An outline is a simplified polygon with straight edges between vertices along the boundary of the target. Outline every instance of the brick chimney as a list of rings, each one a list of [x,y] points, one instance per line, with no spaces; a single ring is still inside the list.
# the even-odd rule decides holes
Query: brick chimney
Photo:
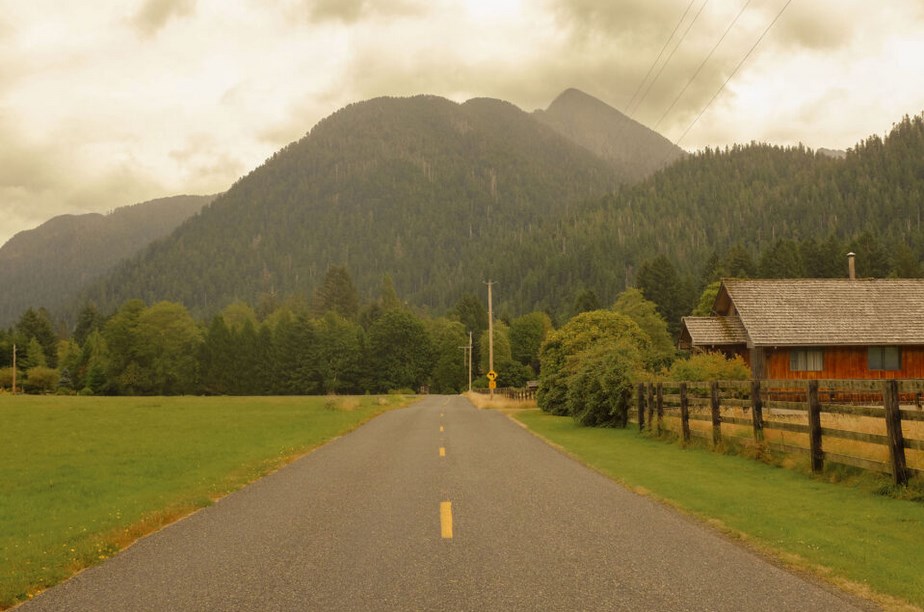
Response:
[[[848,271],[850,280],[856,280],[855,259],[855,253],[850,252],[847,254],[848,260]]]

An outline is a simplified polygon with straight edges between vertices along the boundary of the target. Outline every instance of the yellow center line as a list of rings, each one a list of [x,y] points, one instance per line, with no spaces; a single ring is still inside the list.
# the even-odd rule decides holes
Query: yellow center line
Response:
[[[441,434],[442,433],[444,432],[444,427],[441,425],[439,430]]]
[[[439,456],[441,457],[445,457],[446,455],[446,450],[444,447],[440,447],[439,450]]]
[[[451,501],[444,501],[440,503],[441,538],[446,539],[452,539],[453,535]]]

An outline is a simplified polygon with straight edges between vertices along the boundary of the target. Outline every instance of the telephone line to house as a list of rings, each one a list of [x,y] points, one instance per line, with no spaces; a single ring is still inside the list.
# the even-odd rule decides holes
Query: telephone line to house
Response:
[[[698,19],[709,2],[709,0],[705,0],[692,20],[680,38],[677,44],[672,50],[669,55],[647,87],[643,94],[636,104],[632,112],[636,110],[647,97],[655,83],[656,83],[666,67],[670,62],[672,58],[684,41],[689,32]]]
[[[690,0],[688,6],[669,37],[665,42],[661,50],[656,58],[649,68],[645,76],[639,84],[639,85],[629,102],[624,108],[623,111],[628,114],[628,110],[638,95],[650,75],[660,60],[674,36],[679,29],[696,0]]]
[[[710,51],[679,93],[670,105],[664,112],[653,128],[655,131],[682,97],[692,83],[697,77],[743,14],[753,0],[746,0],[746,1],[720,38]]]
[[[694,126],[724,89],[751,55],[770,30],[780,18],[793,0],[787,0],[783,6],[754,44],[745,55],[732,72],[693,121],[680,136],[674,144],[677,146]]]

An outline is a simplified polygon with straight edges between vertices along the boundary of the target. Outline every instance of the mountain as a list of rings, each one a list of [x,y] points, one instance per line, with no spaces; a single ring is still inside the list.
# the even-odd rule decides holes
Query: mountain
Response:
[[[283,148],[164,240],[156,243],[85,292],[103,308],[114,308],[128,298],[179,300],[201,316],[237,299],[255,302],[262,296],[310,293],[331,265],[346,265],[363,298],[377,296],[384,274],[391,274],[398,293],[412,304],[446,310],[466,291],[480,291],[502,254],[515,246],[544,219],[558,219],[613,190],[629,173],[511,104],[494,99],[473,99],[461,105],[432,95],[407,98],[379,98],[350,105],[318,123],[304,138]],[[660,146],[660,137],[641,134],[632,146],[647,148],[645,138]]]
[[[835,277],[846,275],[846,252],[857,252],[858,275],[915,277],[924,274],[924,226],[922,222],[924,186],[924,115],[902,119],[884,139],[873,135],[846,152],[842,159],[802,147],[783,147],[758,143],[706,150],[688,156],[642,182],[623,187],[565,217],[549,219],[533,228],[519,245],[505,254],[495,276],[506,290],[496,292],[513,305],[513,313],[542,309],[567,314],[577,294],[591,289],[603,304],[612,303],[619,292],[636,283],[644,264],[664,255],[677,272],[676,286],[670,291],[697,294],[703,283],[723,275]]]
[[[76,294],[83,286],[107,272],[116,264],[154,241],[167,235],[181,223],[213,200],[215,196],[176,196],[118,208],[106,215],[99,214],[67,215],[58,216],[33,229],[16,234],[0,248],[0,300],[0,325],[5,326],[14,322],[27,308],[43,306],[54,312],[68,307]]]
[[[565,91],[556,98],[546,110],[536,110],[533,114],[539,120],[574,142],[586,148],[610,163],[624,181],[636,182],[682,158],[686,153],[667,139],[592,96],[573,88]]]

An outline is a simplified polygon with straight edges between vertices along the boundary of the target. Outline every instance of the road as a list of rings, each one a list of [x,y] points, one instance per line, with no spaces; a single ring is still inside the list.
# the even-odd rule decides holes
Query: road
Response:
[[[478,411],[462,397],[430,396],[410,407],[392,411],[210,507],[148,537],[103,564],[82,573],[21,606],[22,612],[56,611],[215,610],[777,610],[849,610],[865,604],[787,572],[694,521],[623,488],[553,449],[495,410]]]

